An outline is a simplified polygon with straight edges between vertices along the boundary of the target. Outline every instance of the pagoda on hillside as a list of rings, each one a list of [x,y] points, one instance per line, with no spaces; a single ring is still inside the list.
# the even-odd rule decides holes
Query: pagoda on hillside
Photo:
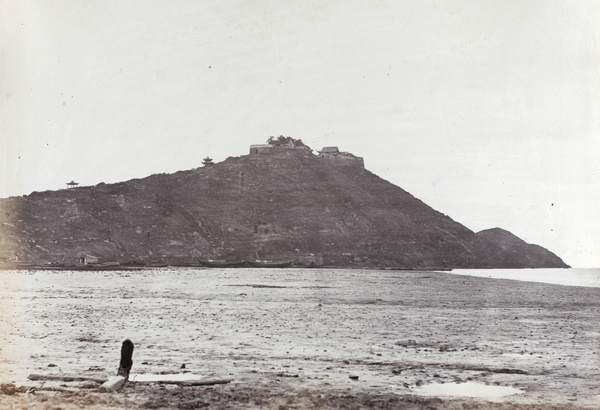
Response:
[[[205,157],[202,163],[205,167],[206,166],[214,165],[213,160],[209,157],[207,155],[206,159]]]

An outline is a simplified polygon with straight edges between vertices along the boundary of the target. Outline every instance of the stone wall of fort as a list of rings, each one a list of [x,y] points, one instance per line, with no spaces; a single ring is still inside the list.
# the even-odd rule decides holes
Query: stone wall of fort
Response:
[[[342,152],[344,153],[339,153],[335,155],[318,156],[321,158],[328,164],[332,165],[343,166],[354,166],[364,168],[364,158],[355,156],[353,154]]]
[[[291,151],[302,151],[311,152],[310,148],[305,146],[294,146],[293,144],[287,145],[282,145],[280,146],[265,144],[250,145],[249,155],[271,154],[275,154],[281,152],[293,150]]]

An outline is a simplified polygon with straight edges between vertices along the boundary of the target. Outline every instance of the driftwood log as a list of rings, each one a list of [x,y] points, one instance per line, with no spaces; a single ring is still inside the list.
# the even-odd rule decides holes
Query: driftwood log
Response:
[[[101,384],[107,380],[103,378],[102,379],[98,378],[81,376],[67,375],[51,375],[33,374],[28,375],[28,379],[34,381],[52,381],[73,382],[86,381],[93,382]]]
[[[87,381],[105,385],[103,384],[122,378],[124,384],[124,378],[121,376],[116,376],[109,379],[80,376],[60,375],[29,374],[28,379],[34,381],[51,381],[74,382]],[[185,385],[194,386],[209,385],[226,384],[232,382],[234,379],[208,379],[186,380],[164,380],[156,379],[158,380],[137,381],[133,380],[128,382],[139,384],[148,384],[152,383]],[[114,390],[105,390],[109,392]]]
[[[175,384],[185,386],[197,386],[210,385],[225,384],[229,383],[234,379],[207,379],[205,380],[201,379],[196,380],[159,380],[137,381],[133,381],[134,383],[139,384],[159,383],[160,384]]]
[[[52,381],[72,382],[83,381],[95,382],[101,384],[99,388],[99,392],[113,392],[118,390],[128,381],[130,372],[133,364],[132,358],[134,346],[131,340],[127,339],[122,343],[121,354],[117,376],[111,378],[107,380],[98,378],[70,375],[53,375],[31,374],[28,377],[29,380],[37,381],[41,380]],[[140,381],[133,381],[136,383],[149,383],[172,384],[187,386],[196,386],[225,384],[230,383],[233,379],[223,379],[169,380],[160,380],[160,378],[156,380]]]
[[[119,390],[128,380],[133,363],[132,358],[134,346],[130,339],[126,339],[122,344],[121,350],[121,354],[117,376],[111,378],[102,384],[99,388],[99,392],[113,392]]]
[[[105,382],[99,387],[99,391],[102,392],[112,392],[116,391],[121,388],[124,384],[126,380],[124,376],[116,376],[111,378]]]

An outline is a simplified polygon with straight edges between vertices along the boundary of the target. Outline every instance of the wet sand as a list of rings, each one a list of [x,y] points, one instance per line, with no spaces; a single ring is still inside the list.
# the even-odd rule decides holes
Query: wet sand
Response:
[[[102,408],[392,408],[600,408],[600,289],[453,275],[447,273],[356,270],[286,269],[164,269],[128,272],[0,271],[0,354],[1,408],[97,407]],[[97,383],[32,382],[25,379],[29,373],[74,374],[105,379],[116,374],[121,341],[129,337],[135,344],[133,374],[194,374],[211,378],[233,378],[231,384],[212,386],[188,386],[130,383],[117,393],[97,393]],[[453,385],[464,387],[466,383],[518,389],[520,393],[497,397],[449,397],[447,387],[437,398],[425,394],[428,385]]]

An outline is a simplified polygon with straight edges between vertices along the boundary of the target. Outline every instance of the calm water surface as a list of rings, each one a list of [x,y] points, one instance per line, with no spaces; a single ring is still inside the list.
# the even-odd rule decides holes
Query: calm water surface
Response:
[[[590,268],[586,269],[580,268],[573,268],[571,269],[457,269],[452,271],[453,274],[465,275],[489,278],[515,280],[572,286],[600,287],[600,268]]]

